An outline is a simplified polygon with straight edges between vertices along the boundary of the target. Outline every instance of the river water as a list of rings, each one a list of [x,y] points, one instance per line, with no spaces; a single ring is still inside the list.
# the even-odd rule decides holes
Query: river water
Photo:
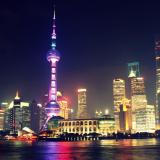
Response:
[[[20,142],[0,142],[0,160],[160,160],[160,140],[156,139],[137,139],[139,140],[134,139],[130,139],[128,140],[117,140],[119,141],[113,140],[91,141],[68,142],[36,142],[32,143]]]

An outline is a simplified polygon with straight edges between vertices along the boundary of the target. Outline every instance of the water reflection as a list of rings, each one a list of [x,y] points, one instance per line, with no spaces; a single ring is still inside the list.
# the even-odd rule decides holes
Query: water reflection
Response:
[[[119,141],[113,140],[96,141],[90,142],[91,141],[74,142],[41,142],[33,143],[11,142],[1,142],[0,145],[0,160],[80,160],[78,159],[85,160],[140,160],[159,160],[160,158],[159,157],[160,141],[155,139],[140,139],[138,140],[117,140]]]

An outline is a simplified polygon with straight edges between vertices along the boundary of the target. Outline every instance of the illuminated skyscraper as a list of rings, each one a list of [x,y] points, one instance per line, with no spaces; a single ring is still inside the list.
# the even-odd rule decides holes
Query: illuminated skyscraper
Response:
[[[134,95],[144,95],[145,93],[144,78],[142,77],[137,77],[135,78],[131,78],[131,93],[132,97]]]
[[[47,103],[45,110],[46,108],[47,119],[46,124],[48,120],[53,116],[58,116],[60,113],[60,107],[58,103],[57,102],[57,84],[56,67],[57,63],[60,59],[60,55],[58,51],[56,49],[56,34],[55,27],[56,29],[55,22],[56,18],[55,15],[55,11],[54,9],[53,24],[53,30],[51,39],[52,39],[51,49],[47,54],[47,59],[49,62],[51,66],[51,78],[49,90],[49,94],[48,105]]]
[[[156,40],[155,42],[155,46],[156,62],[156,109],[155,107],[156,111],[155,109],[156,121],[156,129],[160,129],[160,40]]]
[[[27,102],[22,102],[21,98],[19,96],[17,91],[16,96],[14,99],[15,100],[11,102],[9,106],[9,117],[10,131],[13,133],[17,133],[20,129],[21,131],[23,127],[30,127],[30,116],[29,103]]]
[[[4,130],[9,130],[10,129],[9,122],[8,124],[9,120],[9,112],[8,105],[10,105],[6,102],[2,102],[1,105],[1,106],[4,111]]]
[[[122,103],[123,99],[125,99],[125,81],[122,79],[114,79],[113,82],[113,96],[114,110],[115,122],[115,126],[117,131],[120,130],[120,126],[119,123],[120,125],[119,116],[120,108],[119,108]]]
[[[88,118],[87,107],[87,102],[86,98],[87,100],[86,93],[87,90],[83,88],[84,89],[78,89],[78,108],[77,115],[77,119],[83,119]]]
[[[68,119],[69,118],[69,114],[70,110],[68,106],[68,102],[67,98],[62,95],[61,92],[58,91],[57,94],[57,101],[60,106],[60,112],[59,116],[63,117],[64,119]]]
[[[131,95],[132,111],[132,131],[135,132],[136,130],[136,125],[137,127],[136,121],[137,123],[136,118],[136,114],[138,114],[139,108],[146,108],[147,104],[147,100],[145,92],[144,79],[143,77],[134,77],[132,78],[131,79]]]
[[[122,101],[125,97],[125,81],[122,79],[114,79],[113,82],[113,99],[114,105],[116,110],[118,110],[119,105],[122,104]]]
[[[132,115],[130,101],[126,98],[122,100],[122,103],[119,107],[119,127],[121,132],[130,132],[132,128],[130,127],[132,127],[132,123],[131,119],[132,121],[131,117]]]
[[[5,118],[4,120],[5,113],[5,110],[1,107],[0,108],[0,130],[4,130],[4,122]]]
[[[143,106],[136,109],[136,132],[145,132],[154,133],[155,131],[155,106],[153,105],[145,105],[147,106]]]

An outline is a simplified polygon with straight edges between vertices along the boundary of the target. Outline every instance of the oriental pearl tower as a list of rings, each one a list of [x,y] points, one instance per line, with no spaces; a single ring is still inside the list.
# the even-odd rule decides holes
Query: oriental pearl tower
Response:
[[[49,89],[49,95],[48,102],[45,108],[47,116],[47,118],[46,125],[50,118],[52,118],[54,116],[59,116],[60,111],[60,107],[58,103],[57,102],[57,80],[56,67],[57,63],[60,59],[60,55],[56,48],[56,27],[55,23],[56,19],[55,14],[55,10],[54,8],[53,25],[53,30],[51,38],[52,42],[51,44],[51,48],[47,54],[47,59],[50,64],[51,70],[51,77]]]

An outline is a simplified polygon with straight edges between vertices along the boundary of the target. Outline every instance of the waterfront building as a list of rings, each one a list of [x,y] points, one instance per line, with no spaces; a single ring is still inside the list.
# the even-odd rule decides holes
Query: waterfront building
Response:
[[[126,99],[123,99],[122,103],[119,107],[120,111],[119,112],[119,127],[121,132],[131,132],[132,126],[132,112],[130,102],[129,100],[125,98]]]
[[[59,116],[63,117],[65,119],[69,119],[69,114],[70,110],[68,102],[66,97],[62,96],[61,92],[57,92],[57,103],[59,104],[60,108],[60,112]]]
[[[153,105],[147,105],[146,107],[140,108],[140,107],[136,109],[136,132],[145,132],[154,133],[155,131],[155,106]]]
[[[17,91],[16,96],[14,99],[15,100],[11,102],[9,106],[9,119],[10,131],[13,133],[18,133],[18,131],[22,129],[24,127],[30,127],[30,116],[29,103],[27,102],[23,102],[19,96]]]
[[[81,134],[79,135],[94,133],[98,133],[104,135],[113,134],[111,133],[115,132],[115,122],[113,117],[109,116],[108,117],[104,117],[97,119],[79,119],[65,120],[59,117],[58,118],[54,117],[53,118],[49,120],[48,125],[49,125],[49,129],[54,132],[55,135],[58,135],[66,133]]]
[[[156,105],[155,109],[156,121],[156,129],[160,129],[160,40],[156,40],[155,43],[155,51],[156,59],[155,57],[156,61]]]
[[[34,100],[33,100],[30,105],[29,108],[30,106],[30,129],[34,131],[35,133],[39,133],[40,127],[40,104],[36,104],[38,103]]]
[[[60,112],[60,107],[57,101],[57,63],[60,59],[60,55],[56,48],[56,32],[55,28],[56,28],[55,22],[56,18],[55,15],[55,11],[54,9],[53,24],[53,30],[51,38],[52,39],[51,48],[47,54],[47,59],[50,64],[51,68],[51,77],[49,89],[49,93],[48,102],[46,106],[45,107],[47,118],[46,123],[45,121],[44,128],[46,125],[48,120],[53,116],[59,116]]]
[[[147,100],[145,92],[144,78],[142,77],[134,77],[132,78],[131,79],[131,97],[132,113],[132,132],[135,132],[136,130],[136,125],[137,127],[136,121],[137,123],[136,118],[136,113],[137,109],[142,108],[146,108],[147,104]]]
[[[47,119],[46,111],[45,106],[47,105],[38,104],[38,105],[40,109],[40,122],[39,120],[40,131],[44,129],[44,124],[46,123]]]
[[[3,102],[2,101],[1,106],[4,111],[4,130],[9,130],[10,129],[9,122],[9,106],[8,102]]]
[[[5,118],[4,120],[5,113],[5,110],[1,107],[0,108],[0,130],[4,130],[4,122]]]
[[[88,118],[87,107],[87,95],[86,94],[87,90],[84,88],[80,88],[82,89],[78,89],[78,106],[77,115],[77,119],[83,119]]]
[[[122,101],[125,97],[126,96],[125,89],[125,81],[122,79],[114,79],[113,82],[113,100],[114,108],[115,124],[116,130],[118,131],[120,130],[119,123],[120,125],[119,116],[120,109],[119,107],[122,103]]]

